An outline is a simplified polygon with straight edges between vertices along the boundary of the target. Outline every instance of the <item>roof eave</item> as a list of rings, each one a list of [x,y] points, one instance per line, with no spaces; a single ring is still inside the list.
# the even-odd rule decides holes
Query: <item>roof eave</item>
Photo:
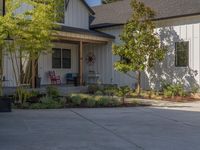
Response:
[[[83,3],[85,5],[92,15],[95,15],[95,12],[93,10],[88,4],[85,0],[81,0]]]

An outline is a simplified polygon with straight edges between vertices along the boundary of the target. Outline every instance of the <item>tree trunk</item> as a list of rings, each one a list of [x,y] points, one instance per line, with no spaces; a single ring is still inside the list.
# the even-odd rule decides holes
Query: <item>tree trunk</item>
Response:
[[[3,50],[1,46],[0,48],[0,78],[1,76],[0,83],[0,96],[4,95],[3,94],[3,59],[4,61],[3,56]]]
[[[141,71],[138,71],[138,78],[137,89],[137,93],[139,97],[141,94]]]

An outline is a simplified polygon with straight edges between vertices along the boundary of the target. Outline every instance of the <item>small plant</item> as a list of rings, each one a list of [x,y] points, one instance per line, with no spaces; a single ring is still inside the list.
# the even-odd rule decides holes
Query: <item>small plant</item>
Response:
[[[198,93],[200,88],[199,87],[198,85],[194,85],[193,87],[192,85],[191,92],[193,94],[194,94]]]
[[[75,95],[70,97],[70,102],[73,104],[71,105],[78,106],[80,105],[82,101],[82,97],[79,95]]]
[[[104,89],[104,91],[105,95],[110,96],[114,96],[117,90],[117,88],[113,86],[111,86]]]
[[[42,102],[33,104],[30,105],[30,109],[53,109],[64,108],[64,104],[60,101],[57,101],[55,100],[51,97],[45,96],[47,97],[43,97],[39,100]]]
[[[95,94],[98,90],[99,92],[99,86],[97,85],[89,85],[88,88],[88,93],[91,94]]]
[[[102,96],[103,94],[103,92],[99,90],[94,94],[97,95]]]
[[[91,98],[86,99],[86,106],[89,107],[94,107],[96,105],[96,101],[95,98],[91,97]]]
[[[108,97],[101,97],[97,102],[98,105],[101,106],[108,106],[110,103],[110,98]]]
[[[128,93],[129,94],[131,90],[128,86],[123,86],[119,88],[118,89],[117,95],[120,97],[122,97],[122,101],[124,105],[125,103],[125,99]]]
[[[167,97],[181,96],[185,96],[186,94],[186,92],[185,92],[182,84],[169,84],[165,86],[163,90],[164,92],[164,96]]]
[[[46,92],[47,90],[47,95],[50,97],[56,98],[60,96],[60,94],[58,88],[54,86],[49,86],[48,88],[47,86]]]
[[[22,104],[26,102],[31,96],[31,93],[26,90],[27,89],[22,88],[18,88],[15,95],[15,99],[18,101]]]

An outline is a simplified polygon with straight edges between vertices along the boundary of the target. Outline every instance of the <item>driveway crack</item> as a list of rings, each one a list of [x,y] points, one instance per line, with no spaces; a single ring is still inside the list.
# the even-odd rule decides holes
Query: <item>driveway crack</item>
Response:
[[[119,134],[104,126],[98,123],[93,120],[88,118],[77,112],[73,110],[69,110],[72,112],[83,119],[86,120],[91,123],[101,128],[117,137],[122,140],[134,146],[138,149],[143,150],[145,150],[143,147],[132,141]]]

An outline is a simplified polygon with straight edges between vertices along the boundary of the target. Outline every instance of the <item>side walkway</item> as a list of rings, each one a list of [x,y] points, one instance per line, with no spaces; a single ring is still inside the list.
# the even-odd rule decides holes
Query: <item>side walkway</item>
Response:
[[[146,103],[152,105],[152,107],[157,108],[168,109],[179,110],[192,111],[196,111],[194,112],[199,111],[200,113],[200,101],[188,102],[182,102],[184,103],[178,102],[163,101],[159,100],[149,100],[141,99],[137,99],[135,100],[142,101],[144,103]]]

